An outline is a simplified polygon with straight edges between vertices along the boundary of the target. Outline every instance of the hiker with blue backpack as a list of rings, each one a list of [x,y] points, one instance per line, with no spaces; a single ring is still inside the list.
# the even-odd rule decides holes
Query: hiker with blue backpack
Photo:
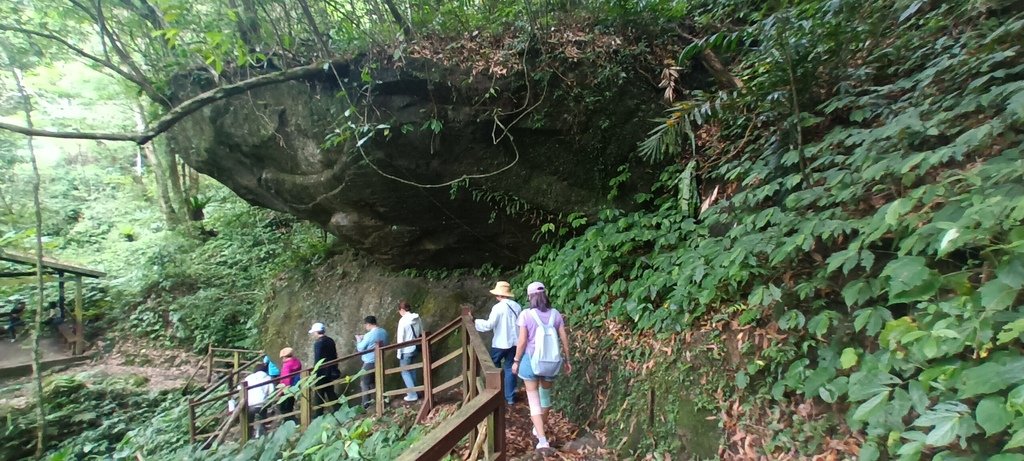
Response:
[[[528,284],[527,293],[530,307],[518,317],[519,332],[515,358],[512,369],[524,382],[534,428],[534,434],[538,439],[537,450],[546,449],[550,446],[546,437],[545,426],[547,415],[551,405],[551,388],[556,377],[563,371],[567,375],[572,371],[568,358],[568,340],[562,315],[555,309],[551,307],[544,285],[539,281]]]

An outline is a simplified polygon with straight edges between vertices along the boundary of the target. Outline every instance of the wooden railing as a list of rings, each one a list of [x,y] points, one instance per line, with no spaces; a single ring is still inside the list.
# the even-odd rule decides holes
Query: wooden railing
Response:
[[[502,370],[493,365],[488,348],[475,330],[470,308],[463,306],[457,329],[462,335],[462,347],[457,351],[462,357],[462,374],[455,379],[461,382],[463,393],[462,404],[458,410],[416,442],[397,459],[401,461],[429,461],[441,459],[453,450],[468,436],[470,451],[466,459],[476,460],[480,454],[488,461],[499,461],[508,459],[505,447],[505,402],[503,394]]]
[[[504,460],[504,425],[505,407],[502,389],[501,370],[493,366],[486,346],[474,328],[472,316],[468,307],[463,307],[462,315],[438,330],[411,341],[387,345],[377,344],[372,351],[356,352],[322,364],[318,367],[354,365],[361,369],[360,356],[367,353],[375,354],[374,369],[374,389],[340,395],[338,402],[323,402],[313,398],[315,393],[340,382],[321,382],[315,379],[315,366],[254,385],[276,384],[298,375],[301,384],[289,394],[295,401],[294,410],[251,421],[246,410],[248,385],[241,376],[259,357],[238,366],[189,402],[190,439],[207,447],[224,442],[237,426],[237,441],[248,442],[250,429],[260,425],[266,428],[292,419],[304,430],[318,411],[342,402],[346,403],[372,395],[374,402],[372,412],[378,416],[384,415],[385,398],[401,396],[411,392],[422,392],[421,407],[416,421],[423,422],[434,407],[436,399],[453,390],[461,391],[462,406],[452,417],[448,418],[414,445],[400,460],[437,460],[452,449],[469,434],[474,454],[479,450],[489,460]],[[413,345],[419,345],[421,361],[402,367],[398,362],[396,350]],[[388,378],[407,370],[420,370],[420,385],[407,389],[402,381]],[[457,358],[461,363],[461,372],[442,372],[445,365],[452,364]],[[233,397],[237,403],[235,410],[228,413],[228,403]],[[358,372],[345,382],[356,383],[362,372]],[[444,375],[453,377],[438,383]],[[269,402],[278,401],[283,397],[279,396]]]

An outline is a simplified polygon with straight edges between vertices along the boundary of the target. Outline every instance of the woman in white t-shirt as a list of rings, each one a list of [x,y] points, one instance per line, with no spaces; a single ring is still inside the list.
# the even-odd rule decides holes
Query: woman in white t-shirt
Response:
[[[537,333],[541,330],[542,325],[538,324],[538,320],[544,327],[548,325],[557,330],[561,351],[561,366],[565,374],[572,372],[569,360],[568,341],[563,318],[559,312],[551,307],[544,285],[540,282],[532,282],[527,289],[529,308],[518,317],[519,332],[515,359],[511,370],[524,380],[532,420],[534,424],[534,434],[538,439],[537,450],[550,448],[545,431],[545,423],[551,403],[550,392],[557,373],[548,373],[552,376],[542,376],[535,373],[530,357],[535,353],[539,337]]]

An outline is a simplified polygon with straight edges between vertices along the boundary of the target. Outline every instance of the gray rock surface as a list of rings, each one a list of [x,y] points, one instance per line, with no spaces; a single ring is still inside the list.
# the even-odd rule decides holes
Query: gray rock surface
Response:
[[[220,181],[251,203],[292,214],[320,224],[347,243],[389,267],[472,267],[487,263],[504,266],[522,264],[539,246],[533,237],[540,225],[577,211],[592,215],[608,204],[609,180],[616,176],[650,126],[646,119],[658,113],[656,90],[627,80],[619,91],[594,90],[593,94],[561,86],[556,77],[543,89],[536,81],[528,92],[521,75],[499,79],[455,71],[440,76],[436,64],[409,61],[401,70],[376,71],[372,88],[366,92],[357,65],[338,67],[340,80],[328,72],[317,80],[288,82],[262,88],[213,104],[187,118],[170,133],[171,146],[191,167]],[[434,185],[504,169],[501,173],[452,187],[418,187],[407,182]],[[192,94],[203,89],[203,84],[185,82],[177,93]],[[368,139],[366,131],[353,131],[349,123],[377,128]]]

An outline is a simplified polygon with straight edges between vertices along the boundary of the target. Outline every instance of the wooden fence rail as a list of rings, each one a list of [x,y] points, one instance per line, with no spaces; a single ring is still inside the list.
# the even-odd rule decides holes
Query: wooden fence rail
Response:
[[[325,402],[312,398],[316,393],[339,382],[322,382],[314,379],[316,366],[249,386],[243,379],[249,368],[261,358],[260,352],[235,349],[210,348],[204,360],[209,387],[189,402],[190,440],[207,448],[227,440],[234,427],[238,429],[236,439],[242,443],[248,442],[250,430],[258,425],[266,427],[289,420],[296,421],[302,430],[306,430],[317,411],[330,409],[339,402],[357,401],[371,395],[374,402],[371,412],[381,417],[385,410],[385,398],[400,396],[409,392],[421,392],[423,396],[417,422],[423,422],[434,407],[436,398],[446,392],[460,386],[462,404],[458,411],[417,442],[399,459],[423,461],[440,459],[468,436],[471,444],[481,451],[487,460],[504,460],[504,428],[505,406],[502,388],[501,370],[493,366],[486,346],[475,329],[469,307],[464,305],[461,315],[433,333],[426,332],[421,338],[389,345],[377,344],[373,350],[353,353],[319,365],[320,369],[329,365],[349,365],[361,370],[361,356],[369,352],[375,355],[374,369],[365,372],[374,375],[374,389],[340,395],[338,401]],[[292,412],[252,419],[246,409],[247,390],[252,387],[278,383],[296,375],[302,384],[294,395],[295,407]],[[397,349],[419,345],[420,361],[406,366],[388,366],[388,362],[397,362]],[[390,389],[388,378],[407,370],[420,370],[420,385],[407,389],[401,380],[393,380]],[[460,360],[461,372],[446,381],[437,384],[442,367]],[[228,402],[235,398],[236,408],[228,413]],[[231,368],[217,368],[218,363],[230,363]],[[213,383],[216,372],[226,373]],[[354,383],[359,378],[346,381]]]

